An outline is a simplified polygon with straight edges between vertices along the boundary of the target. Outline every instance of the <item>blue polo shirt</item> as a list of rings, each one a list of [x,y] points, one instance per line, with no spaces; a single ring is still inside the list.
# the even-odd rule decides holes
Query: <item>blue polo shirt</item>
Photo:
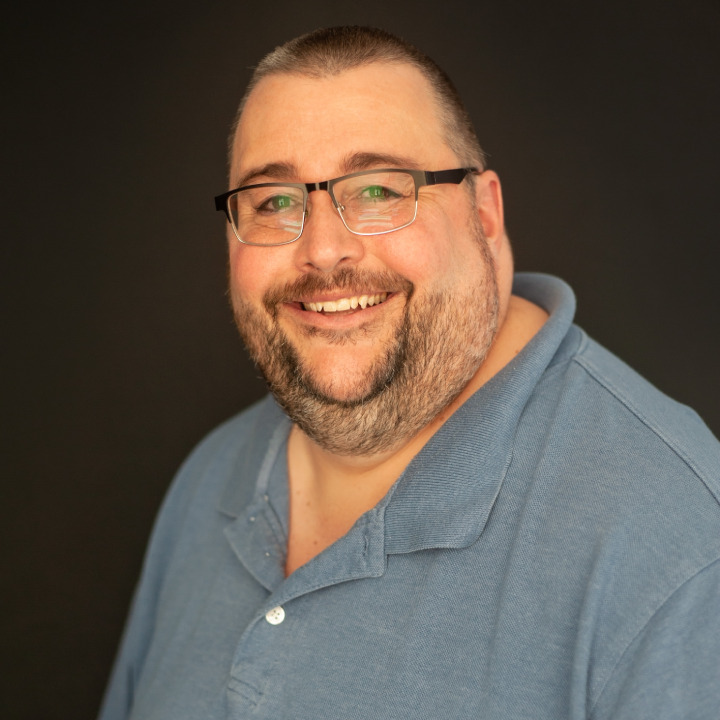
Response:
[[[573,325],[574,297],[568,285],[547,276],[517,276],[514,291],[545,308],[551,317],[525,349],[451,417],[415,458],[379,505],[362,516],[348,533],[286,579],[283,572],[288,526],[286,443],[291,423],[269,398],[219,427],[199,445],[179,472],[160,512],[101,716],[102,720],[330,719],[481,718],[503,720],[716,719],[720,718],[720,448],[694,412],[668,399]]]

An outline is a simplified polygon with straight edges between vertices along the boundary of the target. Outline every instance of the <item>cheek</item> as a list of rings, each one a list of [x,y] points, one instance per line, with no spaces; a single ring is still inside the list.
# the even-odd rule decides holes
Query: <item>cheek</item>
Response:
[[[246,287],[247,283],[245,277],[245,273],[246,265],[243,260],[241,252],[236,248],[231,245],[228,257],[228,269],[230,289],[233,297],[240,295],[242,290]]]
[[[253,302],[261,300],[269,285],[268,280],[276,276],[278,270],[272,266],[270,253],[267,248],[256,248],[242,245],[235,240],[236,246],[230,245],[229,258],[229,275],[230,289],[233,297]]]
[[[415,230],[403,237],[393,238],[390,234],[385,241],[386,245],[383,255],[386,263],[413,283],[418,288],[426,287],[441,291],[449,289],[453,284],[453,279],[463,272],[470,259],[463,254],[450,226],[446,223],[422,223],[417,222],[407,230]]]

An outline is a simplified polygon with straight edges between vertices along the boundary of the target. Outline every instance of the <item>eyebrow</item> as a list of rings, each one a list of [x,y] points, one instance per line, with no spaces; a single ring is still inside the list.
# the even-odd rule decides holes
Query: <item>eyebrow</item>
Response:
[[[414,169],[418,169],[418,163],[408,157],[384,153],[364,152],[358,152],[347,155],[341,164],[343,174],[347,174],[375,167],[388,167]]]
[[[341,176],[347,174],[377,167],[388,167],[414,169],[418,169],[419,165],[416,161],[407,157],[385,153],[365,152],[349,153],[340,163]],[[298,182],[299,173],[294,163],[274,162],[265,165],[250,169],[236,178],[234,187],[242,187],[260,180],[275,181]],[[313,182],[328,179],[323,178],[319,180],[309,180]]]
[[[291,163],[274,162],[248,170],[235,180],[236,187],[242,187],[261,178],[266,178],[270,181],[276,180],[292,182],[291,178],[297,177],[298,173],[296,167]]]

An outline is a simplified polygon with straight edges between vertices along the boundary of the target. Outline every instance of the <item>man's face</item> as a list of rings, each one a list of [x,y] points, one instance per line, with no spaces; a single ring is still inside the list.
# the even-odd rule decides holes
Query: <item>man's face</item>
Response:
[[[240,332],[271,388],[292,419],[321,446],[340,454],[371,454],[393,448],[421,430],[463,389],[483,361],[497,326],[497,297],[492,250],[484,241],[480,214],[465,184],[431,186],[420,190],[417,219],[409,227],[384,235],[361,237],[346,230],[326,191],[311,192],[308,203],[309,213],[301,239],[286,246],[258,247],[243,245],[228,231],[231,298]],[[270,76],[261,81],[248,100],[234,141],[230,186],[271,181],[314,182],[373,167],[400,167],[438,170],[459,167],[459,160],[446,144],[428,83],[417,70],[408,65],[376,63],[319,80],[295,75]],[[362,308],[364,295],[371,300]]]

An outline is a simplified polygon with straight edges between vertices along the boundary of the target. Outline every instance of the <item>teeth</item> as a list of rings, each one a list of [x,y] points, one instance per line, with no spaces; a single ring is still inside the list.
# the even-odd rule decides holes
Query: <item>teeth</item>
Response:
[[[388,296],[386,292],[370,295],[364,295],[348,297],[333,301],[315,302],[304,303],[304,309],[316,312],[323,312],[327,313],[344,311],[357,308],[358,306],[363,309],[384,302]]]

